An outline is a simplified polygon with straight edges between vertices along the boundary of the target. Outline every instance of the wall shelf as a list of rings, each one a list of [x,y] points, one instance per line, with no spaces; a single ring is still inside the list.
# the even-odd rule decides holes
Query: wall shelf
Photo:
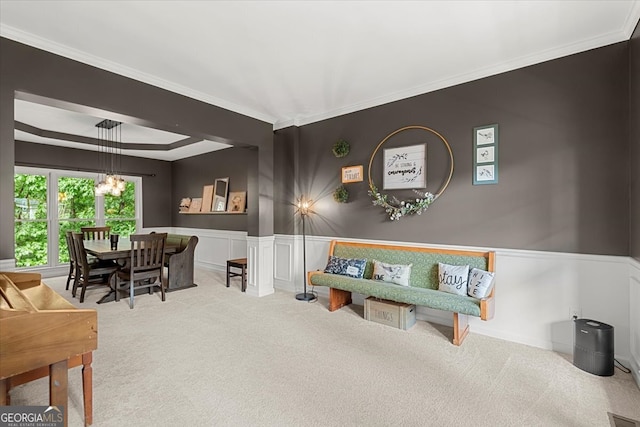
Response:
[[[222,211],[218,212],[179,212],[179,214],[184,215],[245,215],[248,213],[246,212],[233,212]]]

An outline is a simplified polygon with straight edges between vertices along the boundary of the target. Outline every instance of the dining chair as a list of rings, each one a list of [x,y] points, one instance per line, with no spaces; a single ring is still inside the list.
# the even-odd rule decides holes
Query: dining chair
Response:
[[[85,293],[88,287],[109,287],[112,278],[120,267],[114,263],[89,262],[87,254],[84,247],[84,233],[72,233],[78,267],[76,278],[72,292],[72,296],[75,297],[78,286],[81,286],[80,303],[84,302]]]
[[[69,230],[70,231],[66,231],[65,236],[67,245],[69,260],[70,267],[66,284],[66,290],[69,290],[69,286],[72,279],[74,283],[73,289],[77,286],[75,285],[77,274],[78,266],[76,258],[76,253],[73,238],[73,231]]]
[[[152,233],[144,234],[130,235],[131,249],[130,257],[129,261],[125,267],[119,270],[116,274],[115,300],[119,301],[120,292],[128,290],[130,299],[129,303],[132,310],[134,307],[134,296],[136,290],[148,288],[149,294],[153,294],[154,288],[158,286],[160,287],[162,301],[165,301],[165,282],[163,279],[163,262],[165,254],[165,249],[167,233]]]
[[[81,232],[84,236],[84,240],[101,240],[108,239],[110,234],[111,226],[104,226],[102,227],[81,227]]]

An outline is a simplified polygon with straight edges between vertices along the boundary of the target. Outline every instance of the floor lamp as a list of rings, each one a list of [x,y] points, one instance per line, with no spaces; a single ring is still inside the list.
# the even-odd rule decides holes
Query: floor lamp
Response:
[[[316,299],[315,295],[311,293],[307,293],[306,250],[306,242],[305,225],[306,217],[309,215],[312,202],[303,198],[300,198],[297,203],[298,212],[300,213],[302,221],[303,250],[303,266],[304,288],[303,293],[297,294],[296,297],[297,300],[306,301],[312,301]]]

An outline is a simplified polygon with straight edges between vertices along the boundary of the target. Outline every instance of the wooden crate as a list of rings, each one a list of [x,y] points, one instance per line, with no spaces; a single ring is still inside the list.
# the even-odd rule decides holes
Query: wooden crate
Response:
[[[416,321],[416,306],[409,304],[390,301],[372,297],[365,298],[364,315],[365,319],[390,326],[400,329],[406,330],[412,327]]]

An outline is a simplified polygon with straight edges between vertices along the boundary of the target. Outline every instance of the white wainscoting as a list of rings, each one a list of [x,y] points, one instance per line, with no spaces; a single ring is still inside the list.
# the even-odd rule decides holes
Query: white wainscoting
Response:
[[[482,250],[494,250],[496,254],[496,313],[494,319],[486,322],[475,318],[470,319],[472,332],[569,354],[573,353],[573,339],[574,325],[570,315],[572,309],[578,309],[581,318],[589,318],[610,324],[615,327],[615,350],[618,360],[627,362],[631,359],[630,348],[630,308],[639,306],[637,296],[629,305],[629,257],[603,256],[516,250],[493,248],[457,247],[433,244],[419,244],[418,246]],[[302,240],[301,236],[275,235],[274,284],[277,289],[300,292],[303,286],[302,249]],[[308,236],[306,240],[307,270],[324,269],[331,237]],[[450,313],[418,307],[416,315],[419,319],[452,326],[452,317]],[[360,295],[353,294],[354,304],[363,304],[364,298]],[[323,287],[313,287],[321,295],[328,295],[328,290]],[[403,242],[369,241],[374,243],[403,244]],[[640,278],[640,268],[637,273]]]
[[[196,235],[199,240],[195,250],[195,267],[209,270],[226,271],[226,261],[230,259],[241,258],[247,257],[247,232],[219,230],[182,228],[175,228],[166,231],[177,234]]]
[[[636,382],[640,388],[640,262],[631,259],[630,264],[630,275],[629,286],[630,296],[629,300],[630,318],[630,363],[632,372]]]

